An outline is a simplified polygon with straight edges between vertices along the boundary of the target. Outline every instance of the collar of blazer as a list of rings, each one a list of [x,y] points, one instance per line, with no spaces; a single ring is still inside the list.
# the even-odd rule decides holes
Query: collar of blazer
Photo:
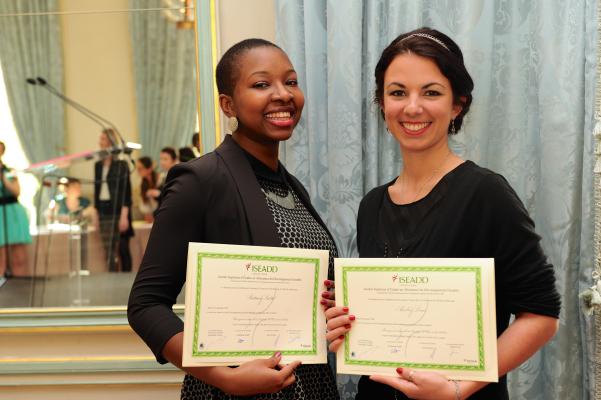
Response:
[[[215,151],[224,161],[237,186],[244,207],[253,244],[265,246],[281,246],[281,242],[271,214],[266,204],[265,197],[261,190],[251,165],[238,144],[237,144],[228,133],[220,146]],[[283,167],[285,176],[292,188],[312,214],[316,215],[304,190],[296,180]]]

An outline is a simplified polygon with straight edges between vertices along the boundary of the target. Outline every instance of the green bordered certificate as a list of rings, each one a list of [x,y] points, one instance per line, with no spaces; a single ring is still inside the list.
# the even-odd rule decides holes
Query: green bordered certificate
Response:
[[[320,293],[325,290],[323,283],[327,278],[328,262],[328,251],[317,250],[196,243],[189,243],[185,301],[183,366],[237,365],[258,358],[267,358],[277,351],[282,353],[282,364],[298,359],[307,364],[326,363],[325,317],[320,305]]]
[[[351,314],[357,317],[337,354],[337,373],[369,375],[375,374],[397,376],[395,370],[398,366],[440,372],[450,379],[498,382],[497,361],[494,264],[493,259],[336,259],[335,264],[337,304],[348,306]]]

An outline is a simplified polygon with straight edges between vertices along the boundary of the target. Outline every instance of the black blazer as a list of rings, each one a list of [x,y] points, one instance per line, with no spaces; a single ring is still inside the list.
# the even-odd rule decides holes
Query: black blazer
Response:
[[[127,162],[123,160],[117,160],[113,159],[110,164],[106,179],[109,191],[111,204],[108,209],[112,211],[110,214],[102,212],[98,209],[100,190],[102,182],[102,170],[103,164],[102,160],[96,162],[94,166],[94,204],[97,209],[100,216],[112,215],[117,223],[122,207],[128,207],[128,216],[129,226],[127,231],[121,233],[121,237],[129,237],[134,236],[132,224],[132,198],[129,167]]]
[[[109,190],[111,202],[114,202],[116,213],[119,214],[121,207],[125,206],[131,208],[132,202],[131,187],[129,170],[127,162],[122,160],[112,160],[110,164],[106,180]],[[99,200],[100,190],[102,182],[102,176],[103,160],[95,162],[94,169],[94,205],[98,204]]]
[[[161,352],[166,342],[174,335],[183,330],[183,323],[171,310],[185,281],[188,242],[201,242],[246,245],[281,246],[280,238],[251,165],[239,145],[228,135],[220,146],[214,151],[194,160],[179,164],[170,169],[161,198],[161,205],[155,213],[155,220],[141,266],[131,291],[128,308],[128,318],[132,327],[150,347],[159,361],[164,363]],[[315,219],[325,228],[325,225],[311,204],[308,194],[300,182],[286,171],[284,171],[287,180]]]

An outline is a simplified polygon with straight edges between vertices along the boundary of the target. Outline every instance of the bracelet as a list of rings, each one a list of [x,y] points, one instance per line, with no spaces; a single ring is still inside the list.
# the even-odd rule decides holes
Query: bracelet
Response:
[[[456,380],[449,380],[454,384],[455,394],[455,400],[461,400],[461,392],[459,384]]]

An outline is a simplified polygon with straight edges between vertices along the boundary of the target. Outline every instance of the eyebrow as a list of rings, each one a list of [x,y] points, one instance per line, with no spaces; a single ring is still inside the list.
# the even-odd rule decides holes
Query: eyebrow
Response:
[[[442,84],[437,82],[431,82],[422,86],[422,89],[426,89],[432,86],[437,85],[445,88],[447,87]],[[404,88],[407,87],[403,84],[398,82],[392,82],[387,85],[387,87],[389,87],[395,85],[400,87],[402,88]]]
[[[252,73],[248,76],[259,75],[268,75],[271,73],[267,71],[256,71]],[[288,69],[290,70],[286,71],[287,74],[291,73],[295,73],[297,72],[293,69]]]

